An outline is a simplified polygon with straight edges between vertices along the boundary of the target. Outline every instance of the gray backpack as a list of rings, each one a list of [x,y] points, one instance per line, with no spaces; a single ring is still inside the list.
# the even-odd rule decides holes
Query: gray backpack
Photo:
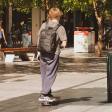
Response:
[[[58,38],[57,40],[57,33],[56,32],[57,30],[60,26],[60,24],[58,24],[54,27],[51,27],[47,26],[47,21],[46,23],[46,27],[45,28],[41,30],[39,37],[39,43],[37,47],[38,47],[38,51],[40,51],[42,53],[50,53],[54,54],[56,50],[59,40]]]

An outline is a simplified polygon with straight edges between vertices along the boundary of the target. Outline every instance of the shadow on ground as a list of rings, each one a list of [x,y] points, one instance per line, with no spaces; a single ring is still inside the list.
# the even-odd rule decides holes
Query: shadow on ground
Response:
[[[74,58],[60,58],[59,71],[60,72],[106,72],[106,59],[102,58],[86,58],[82,59]],[[4,74],[8,73],[9,74],[14,73],[25,74],[23,73],[30,74],[39,74],[40,72],[39,67],[39,63],[35,62],[34,63],[18,64],[19,63],[9,64],[0,64],[0,74]]]
[[[49,112],[53,110],[58,109],[67,105],[79,106],[82,105],[88,105],[92,106],[99,105],[106,105],[107,99],[107,92],[106,88],[81,88],[82,85],[84,85],[85,84],[81,84],[81,85],[75,86],[58,91],[54,93],[55,96],[59,96],[60,98],[58,105],[50,107],[43,107],[39,104],[38,100],[39,94],[35,93],[15,98],[0,102],[0,112]],[[60,61],[59,72],[90,72],[94,73],[99,72],[106,72],[106,59],[102,58],[94,59],[82,59],[64,58],[60,58]],[[4,76],[2,75],[8,73],[10,74],[14,73],[19,74],[29,74],[27,75],[35,74],[39,73],[39,64],[37,63],[31,63],[27,64],[23,64],[25,65],[19,64],[8,65],[2,64],[0,65],[1,69],[0,70],[0,78]],[[12,77],[11,75],[10,77]],[[90,83],[89,81],[88,83]]]
[[[102,73],[106,72],[106,59],[104,58],[81,58],[83,59],[79,58],[62,58],[61,56],[60,60],[59,69],[58,71],[61,72],[80,72],[78,73],[85,72],[96,73],[101,72],[99,73],[103,72]],[[24,74],[31,75],[33,74],[34,75],[40,74],[39,66],[39,62],[33,62],[35,63],[28,62],[24,64],[20,62],[16,63],[10,64],[0,64],[0,83],[3,80],[12,78],[23,77],[19,74],[23,74],[24,77]],[[10,76],[11,75],[5,76],[5,74],[13,74],[16,73],[16,75]]]
[[[106,72],[106,59],[104,58],[81,58],[83,59],[79,58],[61,58],[60,63],[61,63],[59,69],[60,72],[80,72],[78,73],[83,72],[88,72],[95,73],[98,72],[96,73],[101,72]]]
[[[107,104],[102,102],[106,102],[106,89],[104,88],[79,88],[77,89],[73,87],[71,88],[70,88],[58,91],[54,93],[54,95],[59,96],[60,96],[60,99],[58,105],[53,106],[49,107],[43,107],[39,104],[38,100],[39,94],[36,93],[23,96],[19,97],[4,101],[0,102],[0,112],[51,112],[49,111],[53,110],[63,107],[67,105],[80,106],[87,105],[94,106],[101,105],[105,105]]]

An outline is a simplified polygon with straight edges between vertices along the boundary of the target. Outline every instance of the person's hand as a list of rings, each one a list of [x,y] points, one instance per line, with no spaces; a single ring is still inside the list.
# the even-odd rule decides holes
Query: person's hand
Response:
[[[7,46],[7,41],[5,39],[5,43]]]
[[[66,47],[67,41],[62,41],[61,46],[63,48],[65,48]]]
[[[37,52],[37,59],[40,60],[40,52]]]

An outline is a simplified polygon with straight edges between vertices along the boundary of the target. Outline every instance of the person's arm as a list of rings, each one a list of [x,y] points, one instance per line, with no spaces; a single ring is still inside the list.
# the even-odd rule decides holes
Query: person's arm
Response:
[[[7,44],[6,38],[5,35],[4,30],[2,28],[2,32],[5,43]]]
[[[61,47],[64,48],[66,47],[67,43],[67,37],[65,29],[63,26],[60,26],[58,29],[58,35],[61,41]]]

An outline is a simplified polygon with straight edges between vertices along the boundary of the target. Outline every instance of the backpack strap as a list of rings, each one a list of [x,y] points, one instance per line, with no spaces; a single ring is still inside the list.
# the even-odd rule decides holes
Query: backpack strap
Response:
[[[55,31],[56,30],[57,32],[58,28],[62,25],[61,24],[57,24],[56,27]]]

